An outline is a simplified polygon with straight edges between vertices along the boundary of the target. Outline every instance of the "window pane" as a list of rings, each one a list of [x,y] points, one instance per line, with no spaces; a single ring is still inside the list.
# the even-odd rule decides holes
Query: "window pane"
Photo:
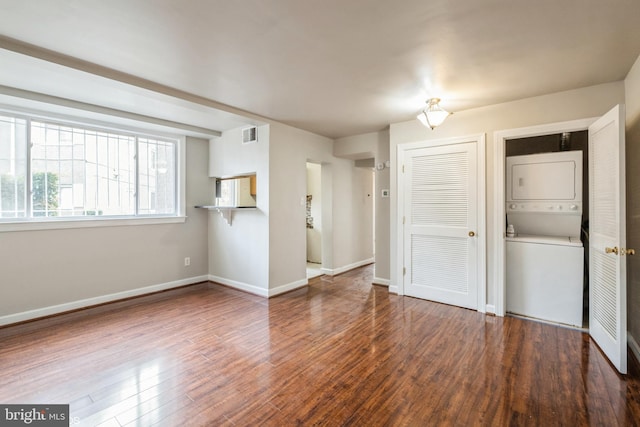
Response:
[[[142,138],[138,139],[139,160],[138,164],[139,170],[139,186],[138,211],[140,215],[163,214],[174,214],[176,207],[176,166],[175,162],[176,152],[176,146],[174,142]]]
[[[63,217],[93,215],[134,215],[135,179],[135,137],[41,122],[32,122],[32,164],[33,216],[58,216]]]
[[[177,201],[176,160],[178,144],[176,140],[135,136],[124,131],[84,128],[82,124],[70,125],[45,121],[41,119],[18,118],[6,113],[0,115],[0,220],[14,218],[61,217],[163,215],[176,215]]]
[[[26,216],[26,177],[27,165],[26,161],[27,143],[26,121],[22,119],[0,116],[0,218],[22,218]]]

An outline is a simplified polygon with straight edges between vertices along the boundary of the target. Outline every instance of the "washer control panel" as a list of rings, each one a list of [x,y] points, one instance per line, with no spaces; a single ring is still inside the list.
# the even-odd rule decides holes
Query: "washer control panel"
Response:
[[[511,213],[522,212],[522,213],[531,212],[544,213],[542,212],[555,213],[560,213],[575,214],[582,213],[582,203],[572,202],[568,203],[540,202],[515,202],[507,202],[506,207],[507,213]]]

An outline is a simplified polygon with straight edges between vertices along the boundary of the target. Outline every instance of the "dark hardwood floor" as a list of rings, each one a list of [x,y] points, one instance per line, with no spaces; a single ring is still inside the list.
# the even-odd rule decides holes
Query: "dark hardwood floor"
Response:
[[[488,316],[473,311],[390,294],[385,287],[371,286],[372,267],[365,267],[334,277],[314,278],[308,287],[268,300],[216,285],[206,283],[29,323],[0,329],[0,403],[70,403],[71,415],[80,425],[139,426],[231,425],[248,426],[326,425],[381,426],[469,425],[604,426],[637,425],[640,421],[640,376],[634,363],[628,376],[619,376],[588,337],[581,332],[519,319]]]

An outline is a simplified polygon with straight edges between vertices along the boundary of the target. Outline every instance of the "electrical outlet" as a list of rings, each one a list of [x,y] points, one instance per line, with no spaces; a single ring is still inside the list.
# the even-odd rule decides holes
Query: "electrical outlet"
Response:
[[[184,260],[184,266],[190,266],[190,257],[185,257]]]

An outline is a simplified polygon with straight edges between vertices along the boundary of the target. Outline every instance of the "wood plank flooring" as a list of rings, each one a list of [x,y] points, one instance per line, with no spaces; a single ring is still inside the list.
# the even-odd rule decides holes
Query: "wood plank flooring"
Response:
[[[77,425],[100,426],[254,426],[325,425],[380,426],[471,425],[494,426],[616,426],[640,424],[640,376],[634,363],[628,376],[619,376],[585,333],[514,318],[498,318],[455,307],[389,294],[386,288],[371,285],[372,269],[370,265],[333,278],[325,276],[313,279],[308,287],[268,300],[213,284],[201,284],[21,325],[0,329],[0,403],[68,403]]]

